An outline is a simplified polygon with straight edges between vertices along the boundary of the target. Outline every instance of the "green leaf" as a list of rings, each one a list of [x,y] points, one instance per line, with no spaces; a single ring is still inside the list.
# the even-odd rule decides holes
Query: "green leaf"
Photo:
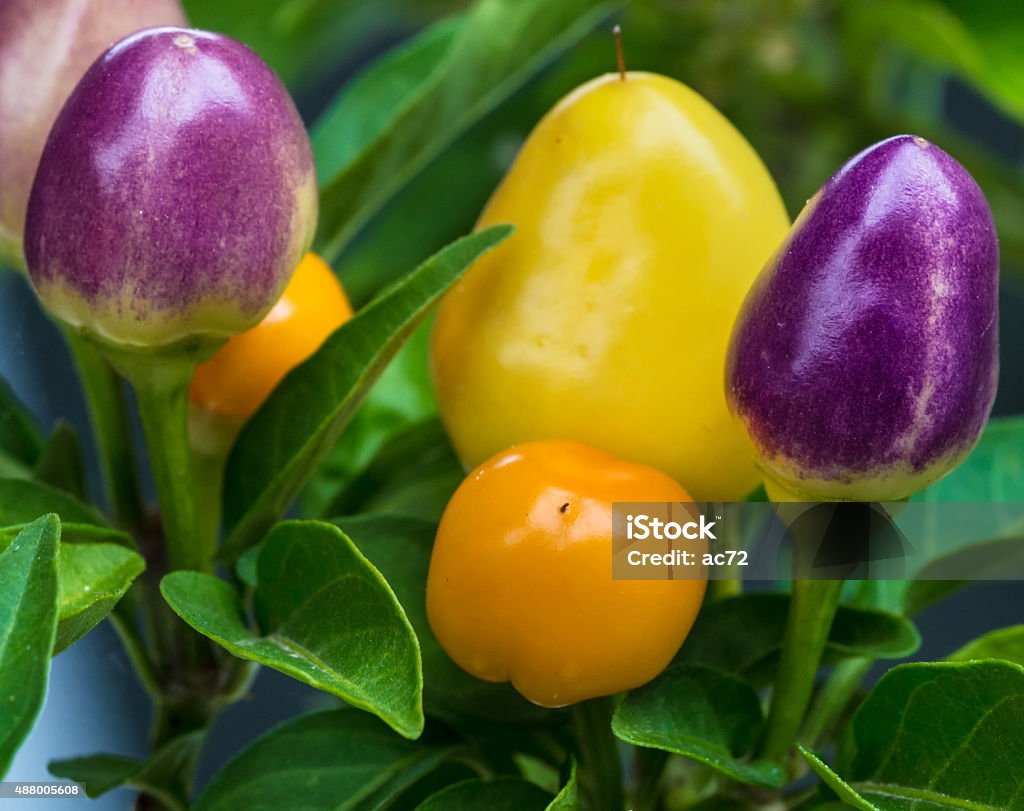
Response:
[[[757,693],[749,684],[727,673],[705,667],[675,662],[652,682],[629,693],[616,710],[612,720],[612,730],[618,738],[634,745],[665,750],[703,763],[735,780],[749,784],[778,788],[786,783],[786,771],[773,762],[749,760],[762,732],[764,719]]]
[[[247,425],[233,449],[226,471],[225,522],[232,529],[222,550],[223,557],[235,557],[258,540],[293,501],[325,455],[335,443],[358,406],[389,361],[440,297],[480,255],[494,247],[511,233],[511,227],[499,226],[464,238],[442,250],[339,328],[313,357],[291,372]]]
[[[790,601],[789,594],[749,593],[705,605],[676,660],[711,667],[735,674],[757,685],[766,685],[775,676],[782,647]],[[898,659],[910,655],[920,646],[920,636],[912,623],[896,614],[878,610],[841,606],[834,619],[826,649],[826,662],[833,662],[846,658]]]
[[[1024,625],[1015,625],[1010,627],[994,630],[972,641],[946,657],[947,661],[967,661],[991,659],[997,659],[1009,661],[1024,667]]]
[[[302,495],[300,502],[303,517],[321,518],[364,511],[359,506],[338,509],[339,498],[350,504],[357,504],[373,495],[362,484],[357,494],[345,495],[358,478],[362,478],[368,466],[377,465],[376,458],[413,426],[436,415],[437,410],[429,373],[430,320],[421,325],[404,345],[372,388],[341,438],[324,458]],[[409,446],[410,453],[420,452],[416,446]]]
[[[1020,54],[1019,42],[1024,33],[1024,25],[1012,4],[956,2],[942,3],[930,0],[871,0],[842,6],[848,21],[845,27],[850,35],[857,37],[853,46],[877,51],[885,47],[898,47],[920,60],[961,76],[1006,112],[1020,120],[1024,120],[1024,58]],[[956,14],[949,6],[956,5]]]
[[[830,767],[813,752],[798,744],[797,748],[812,769],[822,780],[844,803],[838,807],[850,807],[866,811],[877,811],[876,807],[862,797],[839,777]]]
[[[268,733],[247,748],[215,775],[194,805],[194,811],[234,811],[245,808],[254,811],[315,811],[319,809],[347,810],[381,808],[416,781],[436,768],[450,753],[451,749],[413,744],[394,735],[388,728],[372,717],[348,709],[311,715],[290,721]]]
[[[0,378],[0,477],[15,477],[18,473],[25,474],[35,465],[42,448],[42,441],[40,433],[34,421],[4,380]]]
[[[439,420],[433,418],[410,426],[392,437],[381,449],[372,462],[337,495],[330,506],[330,515],[352,515],[364,512],[376,512],[415,517],[437,523],[453,493],[465,478],[466,472],[455,455]]]
[[[184,811],[188,809],[189,786],[197,754],[202,745],[204,733],[196,732],[177,737],[166,744],[144,761],[113,754],[100,754],[64,760],[50,761],[47,769],[55,776],[82,784],[88,797],[97,798],[119,787],[127,786],[159,799],[167,808]]]
[[[133,538],[125,532],[91,524],[61,523],[61,537],[62,543],[106,543],[119,545],[132,550],[136,549],[135,542]],[[0,551],[6,548],[19,532],[28,527],[28,522],[4,527],[0,527]]]
[[[60,420],[46,443],[34,468],[33,477],[39,482],[52,486],[69,493],[80,499],[86,499],[85,464],[78,438],[72,427],[66,421]]]
[[[962,663],[916,663],[897,666],[882,677],[857,711],[851,724],[852,748],[837,771],[858,795],[885,811],[909,811],[922,808],[1018,811],[1024,808],[1024,701],[1024,668],[1012,663],[991,660]]]
[[[565,784],[547,807],[547,811],[577,811],[580,802],[577,775],[577,764],[574,758],[570,760],[569,776]]]
[[[127,591],[135,579],[146,568],[142,556],[121,545],[106,543],[85,544],[65,542],[61,542],[59,560],[59,624],[54,653],[58,653],[70,646],[106,617]]]
[[[269,666],[381,717],[399,733],[413,739],[423,731],[421,663],[417,639],[399,603],[381,574],[367,561],[348,537],[332,524],[292,521],[276,526],[259,552],[254,606],[263,634],[247,628],[237,592],[217,577],[193,572],[174,572],[164,578],[160,589],[173,610],[192,627],[220,644],[235,656]]]
[[[335,520],[385,577],[396,593],[419,639],[423,662],[425,707],[429,713],[454,725],[494,724],[538,724],[559,715],[535,705],[520,696],[510,685],[485,682],[466,673],[447,656],[431,630],[426,613],[425,588],[436,524],[412,518],[379,515],[368,515]]]
[[[26,524],[47,513],[55,513],[64,521],[72,523],[104,526],[105,522],[101,514],[92,507],[86,505],[66,492],[38,482],[18,479],[0,479],[0,526]]]
[[[431,29],[345,89],[313,130],[314,144],[343,144],[337,153],[328,150],[321,159],[329,169],[322,175],[318,242],[320,253],[333,262],[353,237],[389,199],[468,128],[500,104],[556,56],[580,40],[604,16],[620,4],[583,0],[478,0],[445,48],[448,29]],[[348,110],[364,111],[373,108],[391,112],[386,122],[375,113],[368,127],[359,123],[360,115],[346,114]]]
[[[490,780],[472,779],[452,785],[432,795],[418,805],[416,811],[529,811],[533,809],[540,811],[549,808],[552,801],[551,795],[529,782],[515,777],[500,777]]]
[[[31,728],[45,696],[50,656],[56,638],[58,581],[57,560],[61,525],[55,515],[47,515],[34,522],[19,534],[12,544],[0,555],[0,776],[5,774],[20,744]]]

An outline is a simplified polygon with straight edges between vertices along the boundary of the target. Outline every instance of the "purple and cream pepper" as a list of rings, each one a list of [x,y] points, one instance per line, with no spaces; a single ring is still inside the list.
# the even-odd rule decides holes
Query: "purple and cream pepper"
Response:
[[[66,102],[46,142],[29,201],[24,245],[29,275],[41,299],[55,315],[103,344],[133,348],[169,347],[183,342],[215,344],[256,324],[278,298],[311,241],[317,214],[317,187],[309,138],[289,95],[274,73],[253,51],[228,37],[196,30],[160,28],[137,32],[114,45],[90,67]]]
[[[898,136],[874,145],[848,161],[808,203],[780,250],[757,278],[743,306],[733,332],[726,374],[727,401],[756,446],[772,500],[899,500],[923,488],[959,464],[977,442],[992,407],[998,379],[998,242],[992,216],[983,194],[969,173],[943,150],[917,136]]]

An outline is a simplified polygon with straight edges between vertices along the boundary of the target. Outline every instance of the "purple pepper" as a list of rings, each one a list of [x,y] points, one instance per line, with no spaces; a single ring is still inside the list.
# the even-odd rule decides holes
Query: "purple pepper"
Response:
[[[903,135],[875,144],[847,162],[808,203],[782,247],[754,283],[735,325],[727,365],[727,399],[758,450],[770,495],[779,500],[897,500],[918,491],[956,466],[971,451],[987,420],[996,392],[998,373],[998,245],[993,219],[983,193],[968,172],[947,153],[919,137]]]
[[[196,340],[214,342],[255,325],[275,302],[312,239],[317,210],[317,193],[311,148],[306,131],[284,86],[255,52],[228,37],[195,30],[160,28],[139,32],[115,44],[91,66],[65,104],[46,143],[30,197],[25,234],[25,253],[31,280],[45,305],[60,318],[102,341],[116,345],[160,347]]]
[[[21,264],[26,205],[44,141],[63,103],[89,65],[112,43],[135,31],[158,25],[186,25],[186,21],[178,0],[4,0],[0,5],[0,257]]]

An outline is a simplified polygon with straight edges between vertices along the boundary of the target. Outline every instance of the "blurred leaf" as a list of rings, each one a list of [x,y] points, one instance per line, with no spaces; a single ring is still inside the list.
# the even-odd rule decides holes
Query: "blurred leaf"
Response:
[[[192,572],[174,572],[164,578],[160,588],[170,606],[192,627],[220,644],[235,656],[269,666],[380,717],[405,737],[415,738],[423,731],[422,674],[418,641],[404,611],[383,577],[336,526],[312,521],[290,521],[276,526],[261,548],[257,562],[257,584],[252,603],[263,635],[247,628],[238,594],[225,582],[213,576]]]
[[[396,736],[388,728],[372,717],[347,710],[341,710],[311,715],[287,722],[258,739],[217,773],[195,803],[194,811],[235,811],[243,808],[252,811],[316,811],[320,809],[359,811],[386,807],[391,800],[413,783],[436,768],[452,750],[413,744]]]
[[[220,552],[224,558],[234,557],[258,541],[297,496],[328,451],[333,447],[363,398],[401,346],[443,294],[480,255],[493,248],[512,232],[509,227],[495,227],[455,242],[430,259],[340,327],[312,357],[289,374],[244,429],[228,460],[225,483],[225,523],[231,530]]]
[[[197,752],[202,745],[203,733],[196,732],[177,737],[166,744],[144,761],[114,754],[100,754],[50,762],[47,767],[52,775],[82,784],[88,797],[97,798],[119,787],[129,786],[158,799],[167,809],[188,809],[189,786]]]
[[[16,479],[0,479],[0,526],[6,526],[29,523],[45,513],[56,513],[62,520],[73,523],[94,525],[102,527],[105,523],[104,518],[94,508],[83,503],[66,492],[38,482]]]
[[[731,778],[747,784],[778,788],[786,782],[785,770],[775,763],[749,760],[762,732],[764,720],[758,695],[752,686],[730,674],[705,667],[676,662],[652,682],[629,693],[616,710],[612,720],[612,730],[619,739],[638,746],[661,749],[705,764]]]
[[[558,715],[523,699],[510,685],[485,682],[469,675],[454,663],[442,649],[430,628],[426,613],[425,588],[436,524],[412,518],[380,515],[367,515],[339,519],[335,521],[380,571],[395,591],[420,641],[424,678],[424,705],[429,713],[454,725],[478,724],[482,722],[501,724],[537,724]]]
[[[798,744],[797,748],[812,769],[833,792],[841,799],[842,803],[835,804],[837,807],[836,811],[842,808],[854,808],[863,811],[877,811],[877,808],[862,797],[839,777],[827,764],[812,751]],[[821,806],[815,806],[816,810]]]
[[[768,684],[775,675],[782,647],[790,600],[789,594],[765,593],[744,594],[708,604],[703,609],[677,657],[677,661],[715,668],[744,678],[756,685]],[[832,625],[824,659],[830,663],[845,658],[897,659],[910,655],[920,646],[920,636],[912,623],[897,614],[877,610],[840,606]]]
[[[301,506],[304,517],[318,518],[358,511],[358,509],[337,509],[337,501],[384,447],[409,426],[435,414],[436,406],[429,374],[429,320],[417,328],[370,390],[345,432],[319,466],[302,495]]]
[[[330,506],[330,515],[352,515],[363,512],[377,512],[415,517],[435,522],[439,520],[452,494],[465,477],[465,471],[454,454],[439,420],[434,418],[410,426],[392,437],[381,449],[373,461],[340,492]]]
[[[106,543],[71,543],[65,535],[60,546],[59,563],[59,623],[54,653],[61,652],[87,633],[105,617],[125,594],[135,579],[145,568],[145,562],[139,554],[124,546]]]
[[[920,60],[949,70],[963,77],[1010,115],[1024,121],[1024,55],[1019,45],[1024,33],[1024,22],[1015,4],[966,2],[944,3],[935,0],[868,0],[864,2],[842,4],[842,10],[846,18],[845,30],[854,40],[852,47],[864,53],[875,53],[884,46],[901,48]]]
[[[31,728],[45,697],[50,655],[56,638],[58,581],[57,560],[61,524],[53,514],[40,518],[22,531],[0,557],[0,778],[6,773],[19,746]]]
[[[972,641],[946,657],[947,661],[968,661],[990,659],[998,659],[1010,661],[1024,667],[1024,625],[1015,625],[1005,628],[994,630]]]
[[[577,775],[577,762],[571,758],[569,766],[569,776],[564,785],[547,807],[547,811],[577,811],[580,805]]]
[[[314,128],[315,144],[341,144],[338,154],[325,153],[318,238],[319,251],[330,261],[336,261],[345,246],[383,205],[464,131],[499,104],[560,53],[569,48],[620,3],[591,0],[478,0],[444,50],[441,46],[454,23],[443,21],[444,30],[431,29],[346,88]],[[393,111],[389,120],[383,121],[376,114],[367,128],[354,111]],[[437,55],[434,70],[424,69],[428,56]]]
[[[499,777],[491,780],[472,779],[452,785],[434,794],[418,805],[415,811],[545,811],[552,802],[552,796],[530,782],[515,777]]]
[[[0,477],[26,477],[36,463],[42,448],[42,439],[34,421],[4,380],[0,378]]]
[[[857,711],[851,726],[852,748],[836,770],[855,792],[884,811],[918,808],[996,809],[1018,811],[1024,807],[1024,738],[1019,734],[1024,725],[1024,668],[1008,662],[981,661],[964,663],[918,663],[896,666],[882,677]]]
[[[86,499],[85,466],[81,447],[75,431],[65,420],[59,420],[42,450],[34,469],[33,476],[36,480],[67,492],[80,499]]]

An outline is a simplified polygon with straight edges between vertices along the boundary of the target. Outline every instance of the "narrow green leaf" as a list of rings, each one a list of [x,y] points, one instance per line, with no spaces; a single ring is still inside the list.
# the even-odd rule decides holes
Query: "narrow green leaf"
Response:
[[[198,751],[202,745],[204,733],[194,732],[173,739],[143,761],[114,754],[99,754],[64,760],[50,761],[47,769],[55,776],[82,784],[88,797],[97,798],[119,787],[128,786],[158,799],[166,808],[178,811],[188,811],[191,776]]]
[[[424,682],[424,703],[429,713],[457,726],[487,723],[525,725],[543,723],[559,716],[556,712],[544,709],[525,700],[510,685],[485,682],[467,674],[446,655],[431,630],[426,613],[425,588],[436,524],[412,518],[381,515],[369,515],[335,520],[385,577],[397,595],[419,639],[423,662]]]
[[[106,522],[96,509],[86,505],[71,495],[59,489],[37,482],[18,479],[0,479],[0,526],[26,524],[47,513],[55,513],[65,522],[103,526]]]
[[[54,653],[59,653],[83,636],[107,616],[145,567],[145,563],[141,555],[121,545],[105,543],[81,544],[62,542],[60,547],[59,564],[59,624]]]
[[[388,801],[437,767],[449,755],[450,749],[412,744],[396,735],[374,718],[348,709],[316,714],[290,721],[268,733],[247,748],[215,775],[194,805],[194,811],[236,811],[241,808],[256,811],[308,811],[312,809],[332,809],[336,811],[361,811],[386,807]]]
[[[232,558],[259,541],[275,520],[284,513],[341,433],[365,395],[402,344],[440,297],[480,255],[493,248],[511,233],[511,227],[499,226],[461,239],[435,255],[337,330],[312,358],[291,372],[243,431],[229,459],[226,475],[225,522],[232,530],[222,550],[223,557]]]
[[[575,759],[571,759],[569,770],[569,776],[565,784],[547,807],[546,811],[577,811],[580,803],[577,776],[577,764]]]
[[[398,601],[381,574],[368,562],[346,535],[333,525],[307,521],[281,523],[269,534],[259,553],[254,608],[263,633],[257,633],[246,626],[238,594],[227,583],[214,577],[192,572],[176,572],[165,577],[160,586],[166,600],[187,623],[237,656],[269,666],[381,717],[402,735],[415,739],[423,729],[421,662],[417,639]]]
[[[1024,697],[1024,667],[1008,662],[990,660],[961,663],[916,663],[897,666],[882,677],[859,708],[852,722],[852,748],[836,772],[861,796],[884,811],[906,811],[923,808],[971,809],[975,811],[1019,811],[1024,808]]]
[[[473,779],[454,784],[432,795],[418,805],[416,811],[542,811],[550,806],[552,796],[530,782],[515,777],[499,777],[491,780]]]
[[[42,440],[38,427],[23,405],[19,401],[7,382],[0,378],[0,474],[10,475],[2,472],[4,459],[25,469],[31,469],[36,463],[42,448]]]
[[[677,657],[680,661],[708,666],[738,675],[757,685],[765,685],[774,677],[782,647],[790,599],[788,594],[750,593],[711,603],[705,607]],[[920,636],[911,622],[895,614],[883,611],[840,606],[833,623],[826,650],[826,661],[833,662],[849,657],[887,659],[903,658],[915,652],[920,644]]]
[[[735,780],[750,784],[776,788],[786,784],[786,771],[774,763],[749,759],[762,733],[764,719],[757,691],[747,683],[727,673],[700,666],[674,663],[652,682],[629,693],[616,710],[612,720],[612,730],[618,738],[634,745],[665,750],[703,763]]]
[[[862,797],[846,783],[822,760],[812,751],[798,744],[797,748],[812,769],[822,780],[843,802],[843,807],[850,807],[866,811],[878,811],[877,807],[873,805]]]
[[[1024,667],[1024,625],[1015,625],[1010,627],[994,630],[972,641],[946,657],[947,661],[968,661],[990,659],[997,659],[1009,661]]]
[[[432,30],[364,78],[343,92],[314,129],[314,141],[319,144],[342,142],[341,157],[328,153],[324,158],[327,167],[339,166],[329,181],[323,178],[318,237],[319,251],[333,262],[354,236],[388,200],[462,133],[512,94],[557,55],[570,47],[620,4],[592,0],[478,0],[446,48],[442,48],[445,31]],[[363,129],[336,108],[366,108],[378,106],[392,113],[388,122],[375,117],[370,127]],[[426,57],[439,56],[432,71]],[[358,104],[349,100],[349,94],[358,97]]]
[[[20,744],[31,728],[45,696],[50,656],[56,638],[58,581],[57,566],[60,526],[57,516],[46,515],[28,526],[0,556],[0,776],[5,774]]]
[[[80,499],[86,499],[86,487],[85,466],[81,447],[75,431],[67,422],[60,420],[42,450],[33,472],[33,477],[38,481],[69,493]]]

